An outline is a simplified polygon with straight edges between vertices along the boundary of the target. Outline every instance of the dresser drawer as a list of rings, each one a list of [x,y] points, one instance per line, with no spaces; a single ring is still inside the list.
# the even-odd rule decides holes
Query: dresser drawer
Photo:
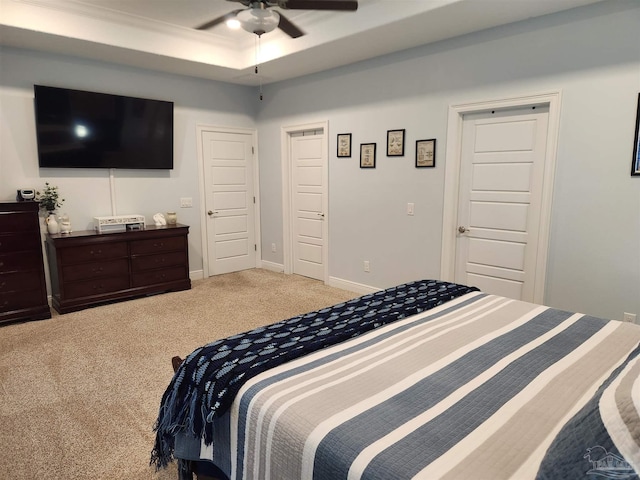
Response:
[[[116,242],[112,243],[106,243],[82,246],[71,248],[63,248],[59,250],[60,260],[60,264],[65,265],[98,261],[108,259],[127,257],[128,253],[126,242]]]
[[[66,299],[72,299],[86,297],[128,289],[129,287],[129,276],[120,276],[118,277],[111,277],[99,278],[77,282],[69,282],[64,285]]]
[[[33,289],[19,292],[5,292],[7,293],[0,292],[0,312],[5,312],[39,306],[43,304],[43,299],[47,300],[38,286]]]
[[[22,272],[16,272],[0,274],[0,293],[15,292],[27,291],[40,288],[40,271],[24,271]]]
[[[113,276],[128,276],[129,270],[128,260],[120,258],[115,260],[75,265],[68,265],[63,267],[62,271],[63,278],[65,282],[70,281],[75,281],[85,279],[90,279],[98,277]]]
[[[40,235],[32,235],[10,234],[8,235],[0,235],[0,254],[3,254],[20,251],[37,251],[40,247]]]
[[[153,270],[143,273],[133,273],[133,286],[138,287],[157,284],[179,280],[187,278],[186,267],[176,267],[159,270]]]
[[[186,238],[182,236],[176,236],[172,237],[167,237],[154,239],[131,241],[131,255],[151,254],[153,253],[173,251],[180,250],[184,250],[186,246]]]
[[[132,258],[132,269],[134,273],[145,270],[168,267],[179,265],[185,265],[187,260],[185,251],[179,251],[177,252],[173,252],[151,255],[136,256]]]
[[[5,272],[32,270],[37,270],[41,269],[42,261],[38,252],[28,251],[30,252],[18,252],[10,254],[0,255],[0,273]]]
[[[9,231],[14,232],[20,232],[27,231],[31,232],[39,230],[38,217],[31,212],[25,212],[8,212],[0,213],[0,232],[5,232]]]

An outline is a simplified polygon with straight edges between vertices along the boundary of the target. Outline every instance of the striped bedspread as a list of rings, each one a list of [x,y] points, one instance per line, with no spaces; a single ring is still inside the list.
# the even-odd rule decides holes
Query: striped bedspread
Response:
[[[231,451],[213,457],[229,459],[230,478],[244,479],[385,480],[417,479],[636,478],[640,468],[640,381],[640,326],[576,314],[500,297],[474,292],[422,313],[398,321],[351,340],[281,365],[251,379],[240,390],[228,415]]]

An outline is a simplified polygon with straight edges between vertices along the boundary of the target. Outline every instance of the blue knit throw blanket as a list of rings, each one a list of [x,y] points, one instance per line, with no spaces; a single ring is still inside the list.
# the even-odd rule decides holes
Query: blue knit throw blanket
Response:
[[[158,418],[154,427],[156,438],[150,461],[158,468],[165,467],[173,459],[174,437],[177,433],[186,432],[197,438],[203,438],[208,446],[212,443],[212,420],[228,410],[235,396],[245,382],[261,372],[291,360],[354,337],[379,327],[437,306],[447,301],[478,289],[457,284],[432,280],[423,280],[404,284],[256,329],[213,342],[197,349],[188,356],[176,372],[161,401]]]

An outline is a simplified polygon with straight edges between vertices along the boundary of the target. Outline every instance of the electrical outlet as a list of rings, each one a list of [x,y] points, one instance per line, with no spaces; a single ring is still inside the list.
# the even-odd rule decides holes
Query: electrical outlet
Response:
[[[276,252],[276,245],[277,244],[273,243],[271,245],[271,252],[274,253]]]
[[[414,203],[408,203],[407,206],[407,215],[412,216],[414,215]]]
[[[624,312],[623,317],[623,321],[625,322],[636,323],[636,315],[637,314]]]
[[[180,199],[181,207],[182,208],[192,208],[193,205],[191,197],[184,197]]]
[[[370,262],[368,261],[364,261],[364,271],[366,272],[370,272]]]

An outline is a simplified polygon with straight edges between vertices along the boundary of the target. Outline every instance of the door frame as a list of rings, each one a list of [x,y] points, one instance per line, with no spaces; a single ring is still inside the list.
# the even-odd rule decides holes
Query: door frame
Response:
[[[494,110],[531,106],[545,104],[549,109],[546,151],[540,211],[540,227],[538,233],[538,249],[536,257],[534,288],[533,298],[535,303],[543,303],[544,299],[550,228],[551,212],[560,117],[561,90],[499,99],[449,105],[448,126],[446,144],[444,197],[442,230],[441,279],[453,282],[455,277],[455,266],[457,242],[456,233],[458,215],[459,181],[462,157],[462,134],[464,115]]]
[[[328,278],[328,269],[329,233],[328,225],[329,221],[328,208],[328,183],[329,141],[328,120],[311,123],[286,126],[281,127],[281,150],[282,184],[283,226],[283,268],[285,274],[293,274],[293,251],[292,204],[291,183],[292,179],[291,168],[291,137],[293,133],[309,130],[322,130],[325,137],[326,160],[324,163],[322,175],[323,179],[323,211],[324,215],[323,226],[323,244],[322,248],[323,264],[323,281],[326,285]]]
[[[255,129],[236,127],[224,127],[215,125],[203,124],[196,124],[196,140],[198,167],[199,182],[199,197],[202,253],[203,271],[203,278],[209,278],[210,272],[208,258],[208,247],[209,249],[206,207],[205,166],[202,145],[202,136],[204,132],[215,132],[237,134],[251,135],[253,148],[253,154],[251,159],[253,171],[253,189],[255,200],[254,207],[254,230],[256,250],[255,263],[256,268],[260,266],[262,256],[261,254],[260,209],[259,174],[259,167],[257,146],[258,144],[257,132]]]

